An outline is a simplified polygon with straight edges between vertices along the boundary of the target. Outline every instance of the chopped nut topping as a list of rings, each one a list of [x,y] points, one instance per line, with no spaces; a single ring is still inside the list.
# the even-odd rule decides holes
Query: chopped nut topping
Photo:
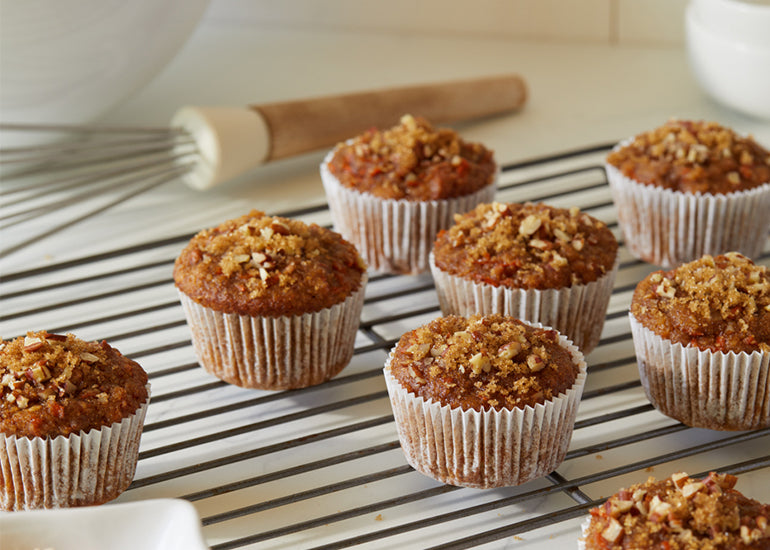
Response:
[[[450,315],[436,319],[430,323],[403,335],[395,348],[388,368],[393,376],[410,391],[422,397],[477,410],[520,407],[541,403],[568,389],[574,382],[577,367],[567,350],[559,344],[559,336],[555,331],[533,328],[512,317],[495,314],[465,318]],[[424,385],[414,384],[415,375],[427,381]],[[548,369],[540,373],[547,364]]]
[[[91,353],[87,352],[81,352],[80,354],[80,358],[84,361],[89,363],[93,363],[99,361],[99,357]]]
[[[607,158],[607,162],[616,167],[626,176],[641,183],[689,193],[728,193],[757,187],[770,181],[770,169],[760,160],[767,157],[768,152],[752,138],[739,136],[731,130],[713,122],[671,120],[662,126],[636,136],[631,143],[615,149]]]
[[[0,432],[21,437],[56,437],[113,424],[116,418],[122,418],[134,413],[147,396],[145,372],[135,363],[124,357],[104,342],[86,342],[69,335],[60,335],[41,331],[31,332],[5,343],[0,353]],[[100,392],[109,400],[110,395],[118,397],[102,406],[95,403]],[[85,360],[90,357],[98,359],[97,354],[106,358],[97,365]]]
[[[765,266],[759,266],[740,254],[729,253],[714,257],[708,255],[667,272],[655,272],[647,276],[637,287],[631,302],[631,312],[637,321],[673,342],[716,351],[752,352],[761,350],[770,351],[770,335],[765,328],[770,325],[770,272]]]
[[[450,229],[439,234],[434,246],[435,266],[447,273],[491,285],[518,288],[558,288],[591,282],[612,270],[617,251],[617,241],[605,224],[577,210],[577,216],[565,209],[560,209],[541,204],[490,203],[481,205],[460,217]]]
[[[766,515],[770,510],[770,506],[747,498],[732,489],[736,481],[735,476],[712,473],[703,480],[693,479],[681,472],[661,481],[651,478],[645,483],[621,490],[609,498],[605,504],[591,510],[591,520],[586,532],[587,548],[594,548],[590,543],[607,532],[609,536],[617,536],[613,543],[623,548],[655,548],[668,546],[682,550],[725,549],[738,547],[741,543],[751,545],[760,540],[770,544],[770,532],[765,531],[767,524]],[[616,524],[622,527],[622,533],[616,531]],[[719,490],[709,491],[706,487],[713,487]]]
[[[435,128],[423,118],[405,115],[397,126],[382,131],[371,129],[345,143],[338,144],[327,167],[342,185],[361,192],[388,199],[423,200],[438,200],[468,195],[494,182],[496,170],[492,152],[480,145],[463,141],[455,131],[447,128]]]

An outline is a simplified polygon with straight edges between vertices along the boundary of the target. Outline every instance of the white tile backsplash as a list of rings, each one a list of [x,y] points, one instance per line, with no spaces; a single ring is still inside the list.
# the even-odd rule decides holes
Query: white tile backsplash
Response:
[[[405,0],[222,0],[213,0],[205,18],[214,21],[271,27],[327,29],[332,32],[350,30],[400,34],[448,35],[537,40],[615,43],[626,45],[681,45],[683,35],[683,16],[686,0]]]

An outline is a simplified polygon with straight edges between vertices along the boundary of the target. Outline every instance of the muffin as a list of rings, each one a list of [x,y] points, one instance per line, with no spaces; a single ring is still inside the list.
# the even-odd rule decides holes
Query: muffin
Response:
[[[339,145],[327,155],[319,168],[335,228],[358,248],[372,271],[383,273],[415,274],[427,271],[430,249],[438,231],[451,225],[453,213],[469,211],[478,203],[491,200],[495,193],[498,170],[491,151],[480,144],[464,142],[452,129],[434,129],[425,119],[404,115],[397,126],[384,131],[372,130]]]
[[[750,137],[742,137],[714,122],[672,120],[658,128],[641,134],[616,146],[607,158],[606,169],[611,192],[618,211],[618,220],[625,237],[626,246],[633,255],[647,262],[667,268],[696,259],[705,254],[715,255],[731,251],[739,251],[750,257],[758,257],[766,240],[770,222],[770,153]]]
[[[193,348],[202,367],[208,372],[229,383],[244,387],[274,390],[298,388],[322,383],[339,373],[351,360],[367,282],[366,266],[354,246],[334,232],[316,225],[253,211],[195,235],[177,258],[174,268],[174,281],[191,331]]]
[[[409,464],[420,472],[441,482],[465,487],[484,488],[518,485],[550,473],[561,464],[567,452],[586,375],[586,364],[580,351],[565,337],[550,329],[528,324],[509,316],[496,314],[488,316],[442,317],[403,335],[390,354],[383,370],[401,445]]]
[[[702,480],[691,478],[681,471],[659,482],[651,477],[644,483],[636,484],[611,496],[603,505],[590,510],[590,519],[583,525],[583,537],[578,546],[584,550],[614,550],[652,548],[663,548],[697,550],[770,550],[770,529],[768,522],[770,506],[746,497],[734,488],[738,479],[732,475],[712,472]]]
[[[650,401],[661,412],[690,426],[722,430],[745,430],[770,426],[770,272],[737,252],[713,257],[709,255],[666,272],[656,270],[638,284],[632,297],[630,312],[631,329],[642,383]]]
[[[455,224],[447,230],[441,231],[436,239],[431,257],[431,268],[437,290],[442,313],[462,315],[502,313],[550,326],[568,337],[586,354],[593,350],[599,341],[617,269],[617,241],[605,224],[574,207],[570,209],[557,208],[543,204],[518,204],[486,203],[463,215],[457,215]]]
[[[123,356],[106,342],[85,342],[71,334],[63,335],[40,331],[0,343],[0,431],[3,441],[0,451],[0,509],[8,511],[29,509],[70,507],[100,504],[115,498],[128,487],[134,476],[143,423],[149,400],[148,376],[137,363]]]

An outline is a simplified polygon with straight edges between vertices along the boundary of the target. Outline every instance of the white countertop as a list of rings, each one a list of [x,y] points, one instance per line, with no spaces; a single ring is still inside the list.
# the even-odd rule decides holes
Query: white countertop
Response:
[[[763,144],[770,144],[770,124],[731,112],[712,102],[698,89],[681,48],[636,48],[577,43],[520,42],[505,40],[400,36],[383,34],[254,28],[210,21],[200,27],[172,63],[145,88],[102,119],[103,124],[167,126],[176,109],[184,105],[223,105],[238,106],[395,86],[515,72],[525,77],[531,95],[521,112],[457,125],[463,136],[493,148],[502,164],[596,144],[609,143],[658,125],[670,117],[716,120],[743,133],[751,133]],[[27,267],[99,250],[108,242],[110,247],[161,236],[189,233],[255,207],[273,213],[325,201],[317,168],[323,151],[261,167],[235,181],[208,192],[195,192],[179,182],[168,183],[1,260],[0,268]],[[166,204],[176,204],[174,216],[170,216]]]

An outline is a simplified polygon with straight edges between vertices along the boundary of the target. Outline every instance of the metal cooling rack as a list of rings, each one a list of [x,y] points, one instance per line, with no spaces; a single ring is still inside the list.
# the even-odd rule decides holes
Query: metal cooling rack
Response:
[[[518,487],[482,491],[443,485],[410,469],[400,450],[381,371],[386,355],[401,334],[441,314],[430,275],[412,277],[380,276],[370,279],[353,361],[339,376],[322,386],[277,393],[241,389],[216,380],[197,365],[171,276],[173,261],[191,235],[180,235],[30,270],[3,274],[0,284],[0,333],[9,338],[31,330],[70,331],[85,339],[106,339],[150,372],[152,393],[135,480],[118,502],[174,496],[193,502],[201,518],[206,539],[213,549],[250,548],[527,548],[576,548],[579,526],[588,509],[623,486],[683,470],[695,476],[715,470],[740,474],[739,490],[757,499],[770,495],[770,428],[751,432],[724,433],[688,428],[656,412],[645,398],[639,382],[626,313],[633,288],[653,267],[636,260],[621,247],[621,262],[600,345],[588,358],[589,375],[567,460],[551,475]],[[600,146],[503,167],[498,201],[541,201],[563,207],[576,206],[607,222],[621,239],[601,162],[610,146]],[[326,225],[331,221],[325,205],[280,214]],[[759,262],[770,266],[768,242]]]

